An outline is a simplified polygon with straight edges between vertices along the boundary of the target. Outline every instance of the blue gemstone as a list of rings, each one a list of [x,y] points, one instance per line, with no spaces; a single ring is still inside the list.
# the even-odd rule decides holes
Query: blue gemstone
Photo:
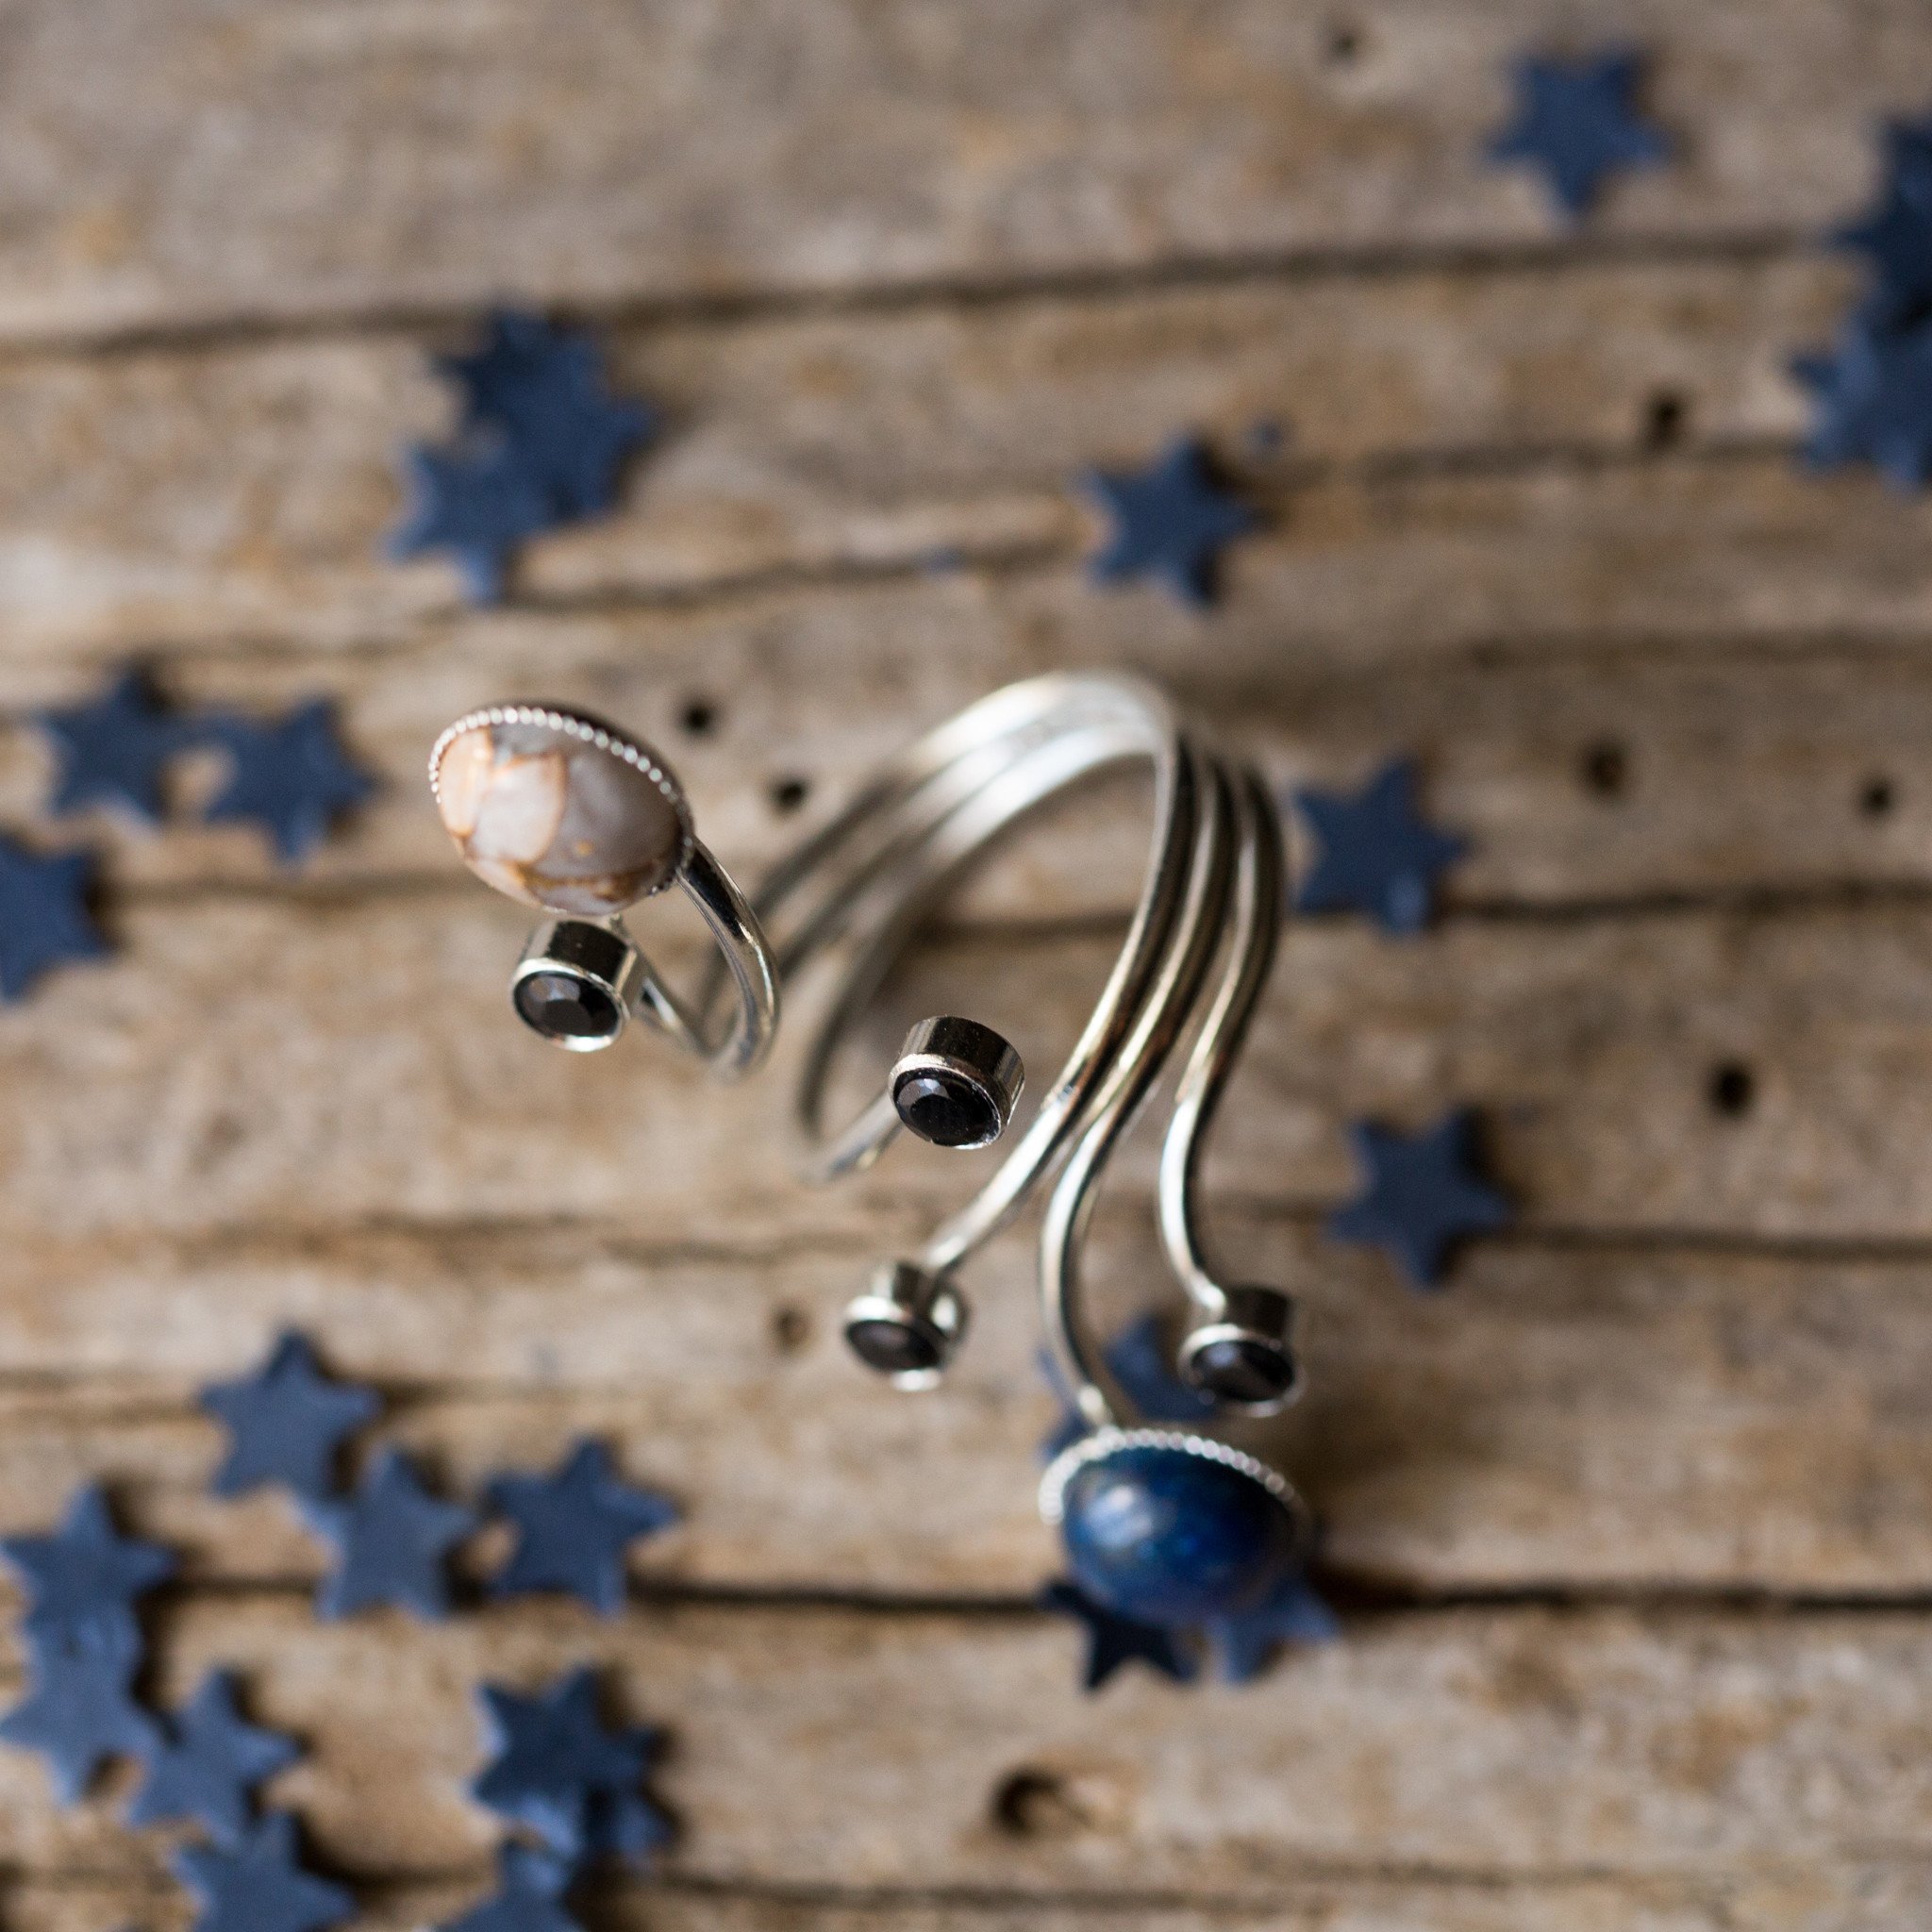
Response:
[[[1261,1482],[1235,1467],[1174,1447],[1141,1444],[1123,1447],[1077,1468],[1065,1486],[1061,1534],[1074,1577],[1088,1593],[1117,1613],[1147,1624],[1184,1625],[1245,1612],[1262,1602],[1294,1568],[1300,1557],[1299,1525],[1288,1507]]]

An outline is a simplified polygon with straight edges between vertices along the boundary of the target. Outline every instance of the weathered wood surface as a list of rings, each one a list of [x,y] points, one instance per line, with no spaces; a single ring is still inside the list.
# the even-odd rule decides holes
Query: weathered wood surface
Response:
[[[88,12],[23,0],[0,28],[0,824],[103,841],[119,955],[0,1013],[0,1528],[43,1523],[90,1476],[186,1560],[155,1622],[163,1698],[226,1660],[314,1752],[281,1786],[380,1929],[439,1924],[487,1882],[489,1822],[459,1796],[479,1752],[469,1687],[607,1659],[620,1706],[673,1730],[663,1786],[687,1829],[662,1882],[600,1896],[591,1931],[1044,1932],[1899,1932],[1932,1899],[1930,1058],[1932,586],[1924,504],[1791,467],[1804,415],[1786,358],[1828,334],[1851,278],[1814,241],[1869,189],[1873,116],[1915,106],[1932,39],[1923,8],[1638,5],[1553,28],[1657,44],[1652,97],[1683,159],[1618,185],[1589,229],[1559,230],[1528,178],[1480,165],[1511,54],[1554,29],[1522,0],[1321,10],[1174,0],[830,1],[814,8],[149,0]],[[857,1189],[794,1188],[773,1123],[783,1074],[724,1095],[649,1047],[570,1062],[522,1041],[502,1005],[520,923],[453,869],[420,780],[434,730],[479,698],[535,690],[614,711],[663,743],[721,854],[755,869],[837,805],[872,759],[1004,679],[1075,664],[1147,670],[1288,784],[1354,782],[1396,748],[1420,755],[1433,815],[1474,838],[1432,938],[1395,945],[1349,922],[1296,927],[1213,1162],[1212,1226],[1243,1268],[1304,1297],[1309,1398],[1257,1435],[1317,1502],[1346,1637],[1239,1694],[1126,1677],[1091,1703],[1073,1689],[1076,1635],[1025,1607],[1053,1556],[1030,1505],[1048,1402],[1033,1361],[1024,1233],[972,1271],[982,1320],[947,1393],[893,1398],[846,1363],[834,1315],[852,1287],[970,1186],[967,1168],[904,1147]],[[385,1426],[458,1493],[593,1431],[688,1516],[637,1553],[632,1609],[608,1626],[552,1605],[316,1628],[305,1604],[319,1553],[279,1500],[205,1497],[219,1436],[192,1400],[294,1322],[390,1399]],[[612,520],[534,544],[504,611],[465,612],[441,564],[383,564],[399,441],[449,421],[425,358],[503,295],[574,304],[606,325],[616,381],[669,411]],[[247,831],[34,826],[49,766],[25,717],[140,650],[182,700],[273,707],[326,691],[383,791],[308,868],[278,874]],[[1139,864],[1115,790],[1074,808],[975,887],[854,1058],[877,1066],[909,1012],[954,1005],[1008,1026],[1042,1071],[1085,1014]],[[1523,1217],[1427,1302],[1320,1230],[1352,1179],[1344,1126],[1468,1101]],[[1133,459],[1197,427],[1271,525],[1234,551],[1214,615],[1088,585],[1081,468]],[[185,1906],[103,1797],[62,1816],[31,1760],[0,1755],[0,1924],[42,1932],[185,1927]],[[1116,1318],[1158,1296],[1141,1149],[1102,1217],[1093,1275]]]

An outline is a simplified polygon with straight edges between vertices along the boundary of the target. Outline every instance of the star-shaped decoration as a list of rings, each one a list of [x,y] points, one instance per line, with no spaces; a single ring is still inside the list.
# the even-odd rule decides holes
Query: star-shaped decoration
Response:
[[[103,695],[82,704],[38,712],[37,721],[55,746],[58,770],[50,808],[56,815],[76,811],[97,804],[119,805],[152,824],[164,816],[163,782],[169,762],[191,741],[184,721],[160,704],[150,678],[140,668],[123,672]]]
[[[171,1858],[172,1869],[203,1907],[192,1932],[322,1932],[347,1920],[356,1907],[348,1891],[298,1868],[295,1820],[284,1812],[264,1817],[233,1849],[183,1846]]]
[[[1206,1626],[1223,1678],[1231,1683],[1246,1683],[1260,1674],[1282,1644],[1321,1645],[1337,1641],[1341,1627],[1333,1610],[1311,1588],[1304,1575],[1294,1575],[1267,1603],[1243,1615],[1214,1620]]]
[[[1800,356],[1791,364],[1793,374],[1812,393],[1815,415],[1804,454],[1807,462],[1818,469],[1868,461],[1901,490],[1917,491],[1932,480],[1932,319],[1897,331],[1880,328],[1865,318],[1854,318],[1830,354]]]
[[[1374,915],[1390,933],[1408,935],[1424,928],[1433,913],[1437,875],[1467,852],[1466,841],[1430,827],[1417,812],[1413,762],[1399,758],[1388,764],[1357,794],[1347,795],[1304,789],[1294,791],[1294,802],[1316,837],[1319,854],[1295,895],[1295,909],[1306,912],[1358,910]]]
[[[1573,221],[1580,220],[1593,206],[1605,178],[1621,169],[1659,165],[1670,158],[1673,147],[1663,133],[1641,118],[1637,97],[1644,67],[1643,56],[1627,49],[1570,61],[1527,56],[1515,64],[1514,78],[1517,95],[1515,118],[1491,142],[1487,153],[1492,161],[1525,161],[1542,167],[1557,207]]]
[[[202,737],[227,753],[233,763],[225,783],[206,809],[209,821],[257,823],[268,831],[279,858],[289,864],[299,860],[324,840],[339,817],[367,797],[373,789],[370,779],[346,757],[337,732],[333,704],[328,700],[315,700],[300,707],[281,720],[267,724],[233,715],[217,715],[202,727]]]
[[[477,604],[498,604],[505,594],[510,564],[521,542],[554,524],[555,516],[545,490],[507,439],[475,436],[454,449],[442,451],[418,446],[405,455],[408,503],[403,521],[389,540],[390,555],[399,559],[438,552],[448,552],[457,563],[471,599]]]
[[[1109,540],[1091,560],[1092,575],[1108,583],[1141,575],[1155,575],[1186,602],[1202,607],[1212,601],[1219,553],[1227,544],[1257,526],[1257,514],[1220,487],[1198,440],[1182,437],[1145,470],[1137,472],[1091,471],[1084,478],[1085,489],[1113,522]]]
[[[1400,1264],[1413,1286],[1425,1290],[1439,1285],[1455,1246],[1466,1237],[1499,1229],[1513,1218],[1510,1202],[1476,1172],[1474,1117],[1469,1109],[1456,1109],[1432,1127],[1408,1137],[1365,1122],[1351,1130],[1365,1183],[1359,1195],[1330,1217],[1329,1233],[1340,1241],[1381,1247]]]
[[[127,1809],[127,1821],[136,1827],[182,1820],[201,1823],[218,1841],[234,1842],[247,1833],[256,1787],[298,1758],[301,1748],[290,1738],[246,1722],[239,1709],[237,1682],[231,1672],[210,1672],[195,1695],[145,1754],[145,1779]]]
[[[574,1874],[570,1863],[525,1846],[510,1845],[499,1852],[497,1891],[446,1926],[441,1932],[581,1932],[579,1922],[567,1911],[562,1901],[570,1888]]]
[[[1922,319],[1932,303],[1932,117],[1918,122],[1890,122],[1885,132],[1885,173],[1876,201],[1861,218],[1836,230],[1833,239],[1841,246],[1867,257],[1874,281],[1863,319],[1890,328]]]
[[[49,969],[66,960],[97,958],[108,950],[89,909],[96,872],[93,857],[85,851],[39,856],[0,834],[0,1000],[19,999]]]
[[[482,345],[475,352],[440,358],[437,366],[464,391],[464,430],[500,432],[523,469],[548,495],[557,520],[584,519],[611,509],[624,464],[657,431],[657,413],[638,402],[613,396],[607,384],[601,349],[590,335],[556,326],[539,314],[500,310],[489,319]]]
[[[151,1749],[156,1737],[154,1720],[133,1700],[130,1688],[141,1659],[140,1643],[127,1641],[123,1634],[97,1625],[76,1631],[36,1634],[30,1643],[29,1690],[23,1701],[0,1720],[0,1742],[40,1753],[46,1760],[58,1797],[65,1805],[78,1802],[103,1762],[113,1756],[139,1756]]]
[[[1151,1310],[1129,1323],[1104,1349],[1105,1363],[1134,1411],[1144,1421],[1199,1424],[1218,1413],[1211,1397],[1185,1383],[1175,1371],[1161,1317]],[[1066,1411],[1057,1428],[1042,1444],[1041,1454],[1049,1460],[1088,1432],[1086,1424],[1075,1412],[1051,1357],[1041,1356],[1042,1368]]]
[[[375,1418],[381,1400],[372,1390],[333,1381],[323,1373],[307,1338],[292,1331],[281,1335],[266,1362],[254,1374],[205,1389],[198,1399],[203,1409],[219,1419],[230,1433],[229,1450],[211,1482],[214,1494],[231,1498],[266,1484],[281,1484],[300,1497],[322,1498],[334,1492],[337,1456],[345,1440]]]
[[[1044,1610],[1080,1622],[1087,1634],[1087,1654],[1082,1684],[1090,1691],[1097,1690],[1126,1662],[1138,1659],[1177,1682],[1190,1682],[1196,1674],[1196,1661],[1179,1631],[1122,1617],[1105,1608],[1070,1581],[1057,1581],[1046,1586],[1038,1601]]]
[[[642,1857],[669,1840],[671,1822],[641,1790],[659,1744],[658,1734],[647,1727],[607,1728],[599,1717],[595,1672],[582,1667],[533,1697],[486,1684],[480,1693],[491,1758],[471,1786],[475,1801],[538,1835],[551,1851],[575,1861],[614,1855]]]
[[[505,1475],[492,1480],[486,1493],[490,1507],[511,1520],[518,1538],[509,1558],[491,1583],[497,1597],[550,1591],[568,1592],[608,1616],[620,1612],[626,1597],[625,1554],[632,1541],[664,1529],[677,1520],[676,1507],[666,1496],[628,1485],[616,1474],[604,1444],[588,1440],[577,1443],[564,1464],[550,1476]]]
[[[318,1614],[335,1620],[381,1604],[402,1606],[429,1620],[446,1616],[452,1598],[447,1564],[450,1553],[475,1531],[475,1518],[468,1508],[438,1499],[427,1491],[408,1457],[391,1447],[379,1453],[356,1493],[340,1500],[305,1499],[303,1509],[310,1524],[335,1545],[339,1564],[317,1593]]]
[[[28,1599],[24,1629],[30,1638],[57,1641],[82,1638],[115,1654],[139,1655],[140,1632],[133,1607],[136,1599],[173,1575],[176,1560],[165,1547],[121,1536],[115,1529],[105,1493],[98,1485],[90,1485],[75,1495],[58,1532],[0,1538],[0,1553],[21,1579]]]

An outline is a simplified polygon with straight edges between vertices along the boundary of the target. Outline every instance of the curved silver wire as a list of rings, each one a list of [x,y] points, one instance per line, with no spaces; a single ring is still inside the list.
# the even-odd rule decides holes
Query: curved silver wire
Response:
[[[984,1186],[919,1248],[914,1266],[948,1276],[1051,1183],[1040,1243],[1040,1286],[1049,1350],[1084,1421],[1096,1428],[1139,1419],[1110,1376],[1081,1308],[1079,1258],[1106,1163],[1178,1058],[1179,1072],[1161,1152],[1158,1203],[1163,1251],[1180,1288],[1208,1318],[1224,1313],[1228,1296],[1208,1260],[1196,1211],[1204,1141],[1273,963],[1283,908],[1283,852],[1274,812],[1258,776],[1197,741],[1157,688],[1128,675],[1053,674],[1008,687],[974,705],[889,761],[841,815],[779,863],[750,897],[756,922],[770,938],[779,979],[788,981],[823,957],[835,963],[834,984],[805,1054],[794,1110],[808,1175],[824,1181],[871,1164],[901,1125],[888,1093],[840,1128],[825,1125],[825,1085],[838,1049],[919,926],[997,837],[1047,800],[1107,768],[1144,761],[1154,774],[1154,829],[1146,873],[1123,947],[1087,1024],[1023,1134]]]

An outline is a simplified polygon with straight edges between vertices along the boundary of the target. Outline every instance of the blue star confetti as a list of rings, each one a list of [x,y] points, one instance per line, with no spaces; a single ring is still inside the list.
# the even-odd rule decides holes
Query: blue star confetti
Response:
[[[670,1820],[641,1790],[659,1745],[658,1734],[648,1727],[606,1728],[599,1715],[595,1672],[585,1667],[565,1675],[547,1690],[530,1697],[487,1683],[480,1691],[489,1746],[494,1755],[471,1787],[475,1801],[537,1835],[552,1853],[578,1861],[614,1856],[642,1859],[670,1840]]]
[[[1146,1422],[1203,1423],[1218,1413],[1211,1397],[1185,1383],[1174,1370],[1162,1319],[1151,1310],[1129,1323],[1104,1349],[1104,1362],[1132,1409]],[[1049,1460],[1088,1431],[1086,1423],[1075,1413],[1051,1357],[1042,1355],[1041,1366],[1065,1411],[1056,1430],[1042,1442],[1041,1455]]]
[[[158,1545],[121,1536],[115,1529],[104,1491],[92,1484],[77,1493],[58,1532],[0,1538],[0,1553],[21,1580],[28,1600],[23,1627],[30,1640],[86,1642],[93,1651],[138,1657],[141,1641],[134,1605],[137,1598],[171,1577],[176,1565],[171,1553]]]
[[[562,1466],[550,1476],[505,1475],[492,1480],[486,1493],[489,1507],[513,1523],[518,1538],[508,1560],[493,1580],[492,1592],[498,1597],[547,1591],[568,1592],[607,1616],[618,1614],[626,1599],[625,1554],[631,1541],[662,1530],[677,1521],[677,1509],[668,1497],[626,1484],[615,1473],[607,1448],[597,1441],[579,1441]]]
[[[500,1851],[497,1890],[443,1928],[441,1932],[583,1932],[578,1921],[568,1912],[563,1902],[574,1878],[570,1863],[525,1846],[507,1846]]]
[[[1091,471],[1083,480],[1087,491],[1113,522],[1109,540],[1091,560],[1092,575],[1107,583],[1147,575],[1163,582],[1183,601],[1202,608],[1212,601],[1220,552],[1229,543],[1257,526],[1257,514],[1220,487],[1198,440],[1182,437],[1145,470],[1137,472]]]
[[[295,1822],[289,1814],[275,1813],[262,1819],[234,1848],[182,1847],[173,1855],[172,1867],[202,1907],[193,1932],[323,1932],[347,1920],[355,1908],[351,1895],[342,1888],[305,1872],[298,1866]]]
[[[1281,1646],[1288,1644],[1309,1646],[1327,1644],[1340,1639],[1340,1624],[1332,1608],[1314,1591],[1304,1575],[1294,1575],[1260,1607],[1239,1615],[1213,1620],[1205,1626],[1224,1681],[1245,1684],[1262,1673]]]
[[[154,1721],[133,1699],[130,1687],[141,1663],[141,1645],[98,1623],[74,1631],[29,1634],[28,1693],[0,1723],[0,1741],[43,1756],[59,1801],[71,1805],[79,1801],[102,1764],[112,1756],[144,1756],[157,1741]]]
[[[1884,135],[1884,175],[1875,202],[1863,216],[1835,231],[1832,239],[1840,247],[1866,257],[1872,286],[1859,318],[1875,327],[1893,328],[1923,320],[1932,304],[1932,116],[1920,120],[1889,123]]]
[[[145,1753],[145,1778],[128,1808],[127,1821],[136,1827],[182,1820],[200,1823],[218,1842],[234,1843],[247,1835],[256,1787],[296,1760],[301,1750],[292,1739],[246,1722],[239,1709],[237,1682],[231,1672],[211,1672],[192,1699]]]
[[[1671,157],[1672,145],[1662,132],[1641,117],[1637,97],[1644,68],[1643,57],[1633,50],[1617,50],[1571,61],[1529,56],[1516,62],[1513,75],[1517,96],[1514,120],[1489,144],[1488,158],[1496,162],[1524,161],[1541,167],[1557,208],[1573,222],[1580,220],[1593,208],[1605,180],[1618,170],[1659,165]]]
[[[1510,1202],[1476,1172],[1475,1120],[1470,1109],[1456,1109],[1428,1129],[1407,1137],[1370,1123],[1359,1124],[1351,1131],[1365,1184],[1357,1198],[1333,1214],[1328,1232],[1339,1241],[1380,1247],[1396,1260],[1416,1289],[1438,1287],[1456,1246],[1467,1237],[1502,1228],[1513,1218]]]
[[[40,856],[0,834],[0,1000],[13,1001],[23,996],[48,970],[63,962],[101,957],[108,949],[89,909],[96,871],[93,856],[83,851]]]
[[[447,1615],[452,1600],[447,1560],[454,1549],[473,1533],[476,1522],[471,1510],[431,1496],[403,1453],[391,1448],[380,1452],[356,1492],[341,1500],[304,1499],[303,1508],[308,1521],[337,1548],[338,1566],[323,1584],[317,1597],[317,1613],[332,1621],[380,1605],[400,1605],[431,1621]]]
[[[321,842],[341,816],[363,801],[373,790],[370,778],[348,759],[338,736],[333,704],[325,699],[306,703],[279,721],[266,724],[231,714],[214,714],[199,727],[202,739],[227,753],[232,764],[225,782],[206,809],[209,821],[259,824],[268,833],[280,860],[296,863]]]
[[[1292,797],[1318,841],[1317,858],[1295,895],[1295,909],[1304,912],[1361,911],[1375,917],[1391,934],[1408,935],[1424,929],[1433,913],[1438,874],[1467,853],[1466,841],[1430,827],[1419,815],[1415,798],[1415,768],[1409,759],[1391,761],[1353,796],[1303,789]]]
[[[85,703],[38,712],[37,720],[57,753],[58,774],[49,809],[58,816],[100,804],[118,805],[151,824],[159,824],[164,814],[163,784],[170,763],[191,741],[187,722],[162,706],[149,677],[138,668],[123,671],[103,695]]]
[[[1848,322],[1831,353],[1800,355],[1791,361],[1792,374],[1811,393],[1816,414],[1802,455],[1809,466],[1820,469],[1869,462],[1898,489],[1913,492],[1932,479],[1932,319],[1898,331],[1884,330],[1862,317]]]
[[[1180,1631],[1123,1617],[1106,1608],[1071,1582],[1058,1580],[1046,1586],[1038,1600],[1042,1610],[1078,1622],[1086,1632],[1087,1647],[1082,1681],[1088,1691],[1098,1690],[1125,1663],[1138,1660],[1177,1682],[1191,1682],[1197,1673],[1196,1662]]]
[[[455,557],[474,601],[500,602],[514,556],[525,541],[543,530],[605,514],[613,507],[624,467],[658,427],[654,410],[609,391],[599,349],[591,338],[527,313],[502,310],[490,318],[479,348],[438,359],[438,368],[462,391],[463,408],[458,438],[445,449],[416,446],[407,456],[410,508],[390,541],[391,555],[401,558],[445,550]]]
[[[376,1417],[381,1400],[372,1390],[336,1382],[323,1374],[308,1340],[293,1331],[282,1334],[265,1364],[252,1375],[206,1388],[198,1399],[203,1409],[219,1419],[230,1432],[229,1449],[210,1485],[215,1494],[230,1498],[264,1485],[280,1484],[299,1497],[323,1498],[334,1492],[336,1461],[343,1441]]]

